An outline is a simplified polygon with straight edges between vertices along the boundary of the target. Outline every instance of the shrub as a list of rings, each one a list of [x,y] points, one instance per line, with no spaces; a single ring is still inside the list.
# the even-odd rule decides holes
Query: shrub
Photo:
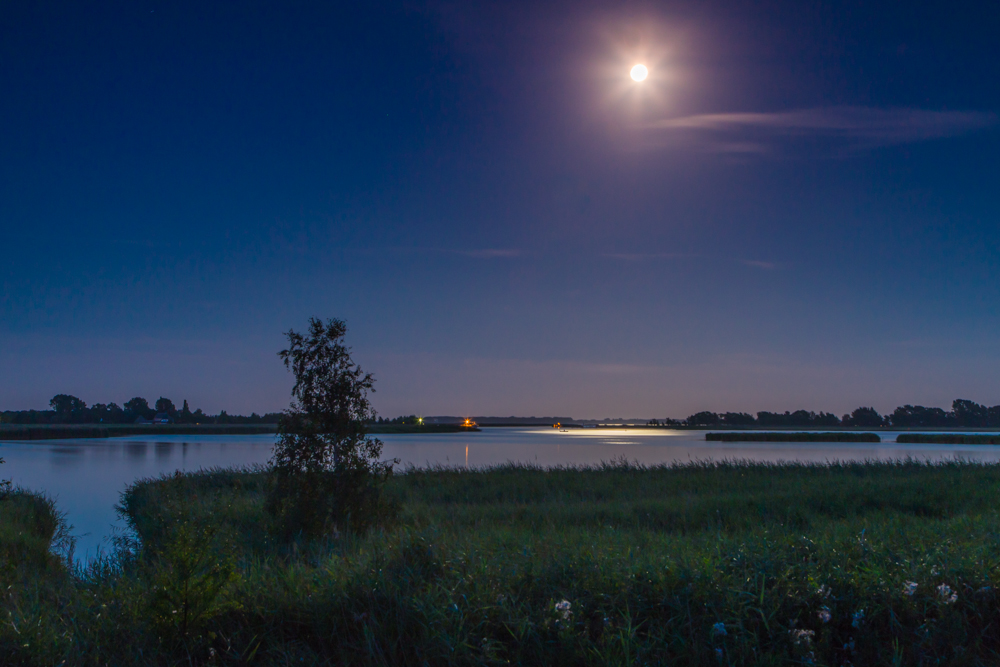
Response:
[[[196,640],[208,621],[236,605],[226,593],[238,578],[230,547],[220,540],[215,529],[183,521],[175,524],[171,534],[153,560],[151,578],[153,590],[149,605],[150,619],[163,637],[171,638],[186,642],[192,637]]]

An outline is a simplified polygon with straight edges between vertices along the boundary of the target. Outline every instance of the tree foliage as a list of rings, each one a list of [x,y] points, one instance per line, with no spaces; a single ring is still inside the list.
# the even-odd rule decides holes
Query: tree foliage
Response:
[[[267,504],[281,531],[288,535],[299,533],[317,535],[327,531],[342,529],[360,532],[392,515],[392,508],[380,488],[391,473],[393,462],[381,462],[382,442],[367,436],[367,424],[375,420],[375,413],[368,399],[368,393],[373,391],[374,378],[354,363],[344,342],[346,324],[334,318],[326,322],[311,317],[306,335],[291,330],[286,334],[290,346],[278,354],[295,378],[290,407],[282,417],[271,463],[273,474]]]
[[[872,407],[859,407],[848,415],[844,415],[841,423],[845,426],[868,428],[880,427],[885,424],[884,418]]]
[[[74,396],[63,394],[59,394],[50,399],[50,406],[60,417],[68,419],[75,414],[82,413],[87,407],[85,402]]]

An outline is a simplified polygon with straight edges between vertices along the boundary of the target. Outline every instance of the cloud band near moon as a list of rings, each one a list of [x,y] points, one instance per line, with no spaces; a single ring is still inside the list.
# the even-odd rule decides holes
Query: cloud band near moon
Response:
[[[850,148],[869,148],[955,137],[994,127],[998,119],[995,113],[972,111],[937,111],[908,108],[883,109],[854,106],[844,106],[769,112],[746,112],[703,114],[657,120],[647,125],[649,129],[692,140],[708,151],[730,153],[769,153],[780,143],[798,139],[818,138],[837,141]]]

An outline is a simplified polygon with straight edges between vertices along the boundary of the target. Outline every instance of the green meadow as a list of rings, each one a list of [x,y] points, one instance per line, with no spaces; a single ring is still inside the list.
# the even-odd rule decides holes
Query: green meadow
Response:
[[[590,468],[542,469],[511,464],[482,471],[443,469],[410,470],[391,479],[388,492],[401,510],[395,522],[362,536],[335,533],[309,541],[276,541],[263,508],[266,470],[218,470],[140,481],[123,495],[121,508],[132,527],[111,554],[80,569],[66,565],[66,528],[51,501],[19,490],[0,500],[1,665],[992,665],[1000,661],[1000,514],[1000,466],[965,463],[926,464],[907,462],[832,465],[702,464],[648,467],[619,463]]]

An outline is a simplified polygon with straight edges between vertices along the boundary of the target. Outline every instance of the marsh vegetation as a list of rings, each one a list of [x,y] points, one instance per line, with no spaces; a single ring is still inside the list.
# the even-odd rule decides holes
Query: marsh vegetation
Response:
[[[704,464],[652,467],[618,464],[589,468],[542,469],[512,465],[480,471],[417,469],[389,479],[385,491],[399,507],[399,515],[364,534],[342,532],[285,540],[266,508],[270,474],[263,469],[210,471],[141,481],[128,489],[121,502],[135,538],[121,541],[119,551],[74,572],[46,549],[58,530],[51,504],[21,493],[0,503],[4,535],[0,654],[4,664],[263,664],[493,665],[610,664],[990,664],[1000,646],[997,581],[1000,571],[1000,519],[995,508],[1000,472],[994,465],[895,463],[831,465]]]

